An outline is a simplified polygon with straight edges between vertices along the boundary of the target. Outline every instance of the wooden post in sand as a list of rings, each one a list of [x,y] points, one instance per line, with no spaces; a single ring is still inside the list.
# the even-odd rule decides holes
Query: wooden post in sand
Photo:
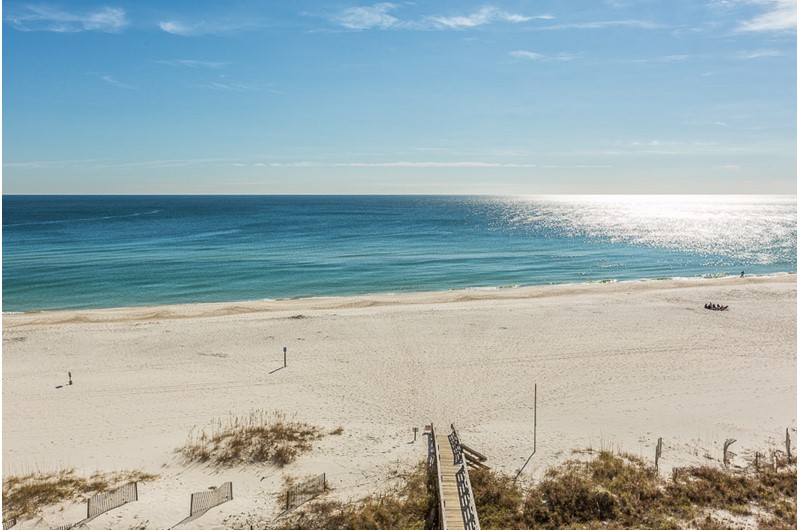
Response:
[[[656,447],[655,454],[655,469],[658,473],[658,465],[662,450],[662,439],[663,438],[659,437]]]
[[[534,389],[534,426],[533,435],[534,433],[533,442],[533,451],[520,470],[519,470],[514,478],[514,483],[516,481],[524,469],[535,454],[536,452],[536,441],[537,419],[537,385],[535,382]]]
[[[284,345],[283,349],[284,359],[284,369],[287,365],[287,349]]]
[[[785,440],[786,448],[787,458],[790,462],[792,458],[791,447],[791,440],[789,432],[789,431],[788,427],[786,430],[786,442]]]
[[[723,457],[723,463],[725,467],[727,467],[729,463],[728,456],[728,447],[737,441],[734,439],[726,439],[725,444],[724,442]]]
[[[71,372],[68,372],[68,376],[69,380],[68,384],[71,385],[73,384],[71,374]],[[787,431],[787,437],[788,435],[788,429]]]

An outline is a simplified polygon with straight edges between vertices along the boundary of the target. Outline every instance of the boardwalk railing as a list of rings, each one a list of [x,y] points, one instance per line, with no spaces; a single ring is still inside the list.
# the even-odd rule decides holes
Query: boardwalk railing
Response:
[[[294,485],[288,489],[286,496],[286,504],[285,509],[288,511],[299,506],[308,501],[316,497],[325,491],[326,487],[326,475],[322,474]]]
[[[477,468],[490,469],[484,462],[487,461],[487,457],[481,453],[464,444],[460,439],[455,428],[454,424],[451,423],[452,437],[454,442],[454,446],[462,455],[467,465]]]
[[[451,439],[454,455],[455,463],[462,465],[457,475],[458,492],[464,520],[464,528],[468,530],[479,530],[481,529],[477,514],[477,510],[474,501],[474,496],[467,467],[467,462],[464,456],[464,451],[456,430],[453,424],[451,424]]]
[[[439,525],[439,530],[447,530],[447,525],[445,515],[446,506],[443,493],[444,489],[441,472],[440,450],[437,443],[433,424],[431,421],[430,430],[430,438],[434,448],[434,456],[435,454],[434,464],[437,481],[438,513]]]
[[[117,507],[121,506],[129,502],[138,501],[138,488],[136,482],[130,482],[115,489],[108,492],[99,493],[90,498],[87,503],[87,518],[90,519]]]
[[[216,506],[233,499],[231,482],[225,482],[220,487],[201,492],[193,493],[191,497],[190,517],[199,514],[203,513]]]

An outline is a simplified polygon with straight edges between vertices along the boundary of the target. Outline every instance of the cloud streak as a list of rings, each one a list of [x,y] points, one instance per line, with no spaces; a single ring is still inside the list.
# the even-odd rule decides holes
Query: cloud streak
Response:
[[[468,15],[442,16],[432,16],[427,19],[436,27],[452,29],[458,29],[471,28],[497,22],[501,22],[518,23],[530,21],[536,18],[545,19],[551,19],[554,17],[547,15],[543,15],[535,17],[510,13],[491,6],[486,6]]]
[[[251,21],[245,22],[229,22],[219,21],[209,22],[205,21],[193,22],[189,22],[178,20],[166,20],[158,22],[158,27],[163,31],[174,35],[181,36],[222,35],[244,31],[254,30],[261,26]]]
[[[737,30],[743,32],[755,32],[796,31],[797,21],[797,7],[796,0],[747,0],[750,4],[767,6],[767,11],[748,21],[741,23]]]
[[[390,3],[379,3],[371,6],[355,7],[346,8],[336,15],[333,16],[331,20],[335,23],[349,29],[357,30],[374,29],[387,29],[399,24],[400,20],[389,13],[397,9],[397,5]]]
[[[578,58],[578,55],[562,52],[552,55],[543,54],[526,50],[516,50],[509,53],[514,58],[540,62],[565,62],[574,60]]]
[[[414,162],[410,161],[380,162],[350,162],[334,163],[301,161],[303,162],[277,163],[270,163],[269,166],[275,168],[559,168],[563,167],[578,168],[606,168],[611,166],[576,165],[572,166],[546,165],[527,163],[510,163],[475,161],[449,161],[445,162],[427,161]]]
[[[157,63],[162,64],[176,66],[182,66],[190,68],[200,68],[219,69],[224,67],[231,63],[226,62],[199,60],[185,59],[178,59],[174,60],[162,60]]]
[[[660,29],[662,26],[651,21],[634,19],[627,20],[617,20],[595,21],[559,24],[547,26],[538,29],[549,30],[580,29],[602,29],[618,27],[627,27],[641,29]]]
[[[138,87],[134,86],[115,80],[112,76],[100,74],[96,77],[113,86],[120,88],[132,90],[138,90]]]
[[[500,22],[516,24],[536,19],[550,20],[555,17],[548,15],[529,16],[509,12],[493,6],[485,6],[468,14],[444,15],[431,15],[412,20],[399,18],[395,13],[400,9],[399,5],[388,2],[384,2],[366,6],[348,7],[329,17],[330,21],[345,28],[353,30],[361,30],[378,29],[382,30],[393,29],[428,30],[434,29],[445,30],[456,30],[474,28]]]
[[[764,49],[760,50],[745,51],[741,52],[736,56],[737,59],[748,60],[761,58],[776,57],[780,57],[784,55],[781,51],[773,49]]]
[[[70,33],[86,31],[96,31],[110,33],[117,33],[129,24],[126,13],[122,8],[114,7],[104,7],[94,10],[82,12],[69,12],[53,7],[41,5],[25,5],[20,12],[8,15],[4,18],[20,31],[46,31],[64,33]]]

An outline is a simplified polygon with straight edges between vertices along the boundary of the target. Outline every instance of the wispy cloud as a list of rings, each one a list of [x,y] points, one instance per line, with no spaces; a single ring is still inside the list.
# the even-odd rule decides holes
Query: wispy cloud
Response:
[[[190,22],[177,20],[167,20],[158,22],[159,28],[163,31],[172,34],[182,36],[217,35],[221,35],[257,29],[261,26],[253,21],[240,22],[236,21],[215,21],[211,22],[205,21]]]
[[[218,90],[239,91],[257,91],[262,89],[256,85],[244,83],[232,82],[211,82],[204,85],[203,86],[207,88]]]
[[[162,60],[158,61],[159,64],[163,64],[175,66],[182,66],[190,68],[200,68],[219,69],[224,67],[231,63],[226,62],[202,60],[182,59],[177,59],[175,60]]]
[[[29,161],[25,162],[4,162],[2,167],[12,169],[29,169],[34,170],[39,169],[62,168],[67,167],[81,169],[127,169],[150,168],[156,169],[167,168],[220,165],[230,162],[231,158],[197,158],[193,159],[173,159],[147,160],[126,162],[109,159],[92,159]]]
[[[578,29],[601,29],[617,27],[628,27],[642,29],[660,29],[662,26],[651,21],[645,20],[630,19],[628,20],[617,20],[593,21],[570,23],[552,25],[543,27],[538,29],[549,30]]]
[[[169,21],[163,21],[159,23],[160,29],[168,33],[179,35],[190,35],[193,27],[179,22]]]
[[[574,60],[578,58],[578,55],[565,52],[561,52],[556,54],[543,54],[526,50],[516,50],[509,53],[512,57],[525,60],[545,62],[565,62]]]
[[[220,75],[216,80],[200,85],[203,88],[222,91],[245,92],[266,92],[276,94],[283,94],[285,93],[270,87],[275,84],[265,83],[249,83],[232,80],[224,75]]]
[[[390,3],[379,3],[371,6],[353,7],[347,8],[332,17],[332,21],[346,28],[351,29],[360,30],[377,28],[378,29],[387,29],[400,23],[399,19],[389,13],[397,9],[397,5]]]
[[[120,88],[135,90],[138,90],[138,87],[127,84],[116,80],[110,75],[98,74],[97,77],[107,83],[113,86]]]
[[[406,19],[399,17],[397,11],[401,8],[398,4],[384,2],[366,6],[348,7],[329,17],[330,21],[345,28],[355,30],[382,29],[415,29],[419,30],[442,29],[464,29],[473,28],[499,22],[519,23],[537,19],[549,20],[555,18],[550,15],[540,15],[532,16],[512,13],[493,6],[486,6],[467,14],[439,15],[430,15],[414,19]]]
[[[650,58],[630,59],[624,60],[624,62],[631,63],[661,63],[682,62],[688,60],[691,56],[684,54],[678,54],[674,55],[669,55]]]
[[[541,19],[552,19],[553,17],[549,15],[529,16],[511,13],[492,6],[486,6],[468,15],[440,16],[433,16],[426,18],[435,26],[453,29],[471,28],[497,22],[503,22],[518,23],[530,21],[536,18]]]
[[[762,58],[771,57],[779,57],[785,55],[781,51],[773,49],[763,49],[759,50],[743,51],[736,55],[735,58],[740,59],[746,60]]]
[[[80,12],[70,12],[44,5],[26,5],[17,12],[11,8],[11,13],[3,17],[17,29],[23,31],[79,32],[86,31],[96,31],[112,33],[121,31],[128,23],[125,11],[121,8],[115,7],[103,7],[95,10]]]
[[[432,161],[420,161],[416,162],[408,161],[382,162],[348,162],[334,163],[301,161],[303,162],[279,163],[270,163],[269,167],[280,168],[556,168],[563,167],[586,168],[606,168],[611,166],[574,165],[570,166],[544,165],[529,163],[509,163],[474,161],[448,161],[444,162]]]
[[[765,6],[766,11],[752,19],[741,23],[737,29],[744,32],[777,31],[795,31],[797,24],[797,5],[796,0],[746,0],[749,4]]]

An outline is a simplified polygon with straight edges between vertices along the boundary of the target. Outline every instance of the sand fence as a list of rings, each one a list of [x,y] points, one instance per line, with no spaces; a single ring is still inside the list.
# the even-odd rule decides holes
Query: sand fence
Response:
[[[221,504],[229,501],[233,499],[232,486],[232,482],[224,482],[221,486],[204,491],[191,494],[190,509],[190,517],[201,515],[210,509]]]
[[[302,482],[289,487],[286,494],[286,499],[285,510],[288,511],[295,508],[312,499],[324,492],[326,488],[326,476],[323,472],[323,474],[310,478]]]

